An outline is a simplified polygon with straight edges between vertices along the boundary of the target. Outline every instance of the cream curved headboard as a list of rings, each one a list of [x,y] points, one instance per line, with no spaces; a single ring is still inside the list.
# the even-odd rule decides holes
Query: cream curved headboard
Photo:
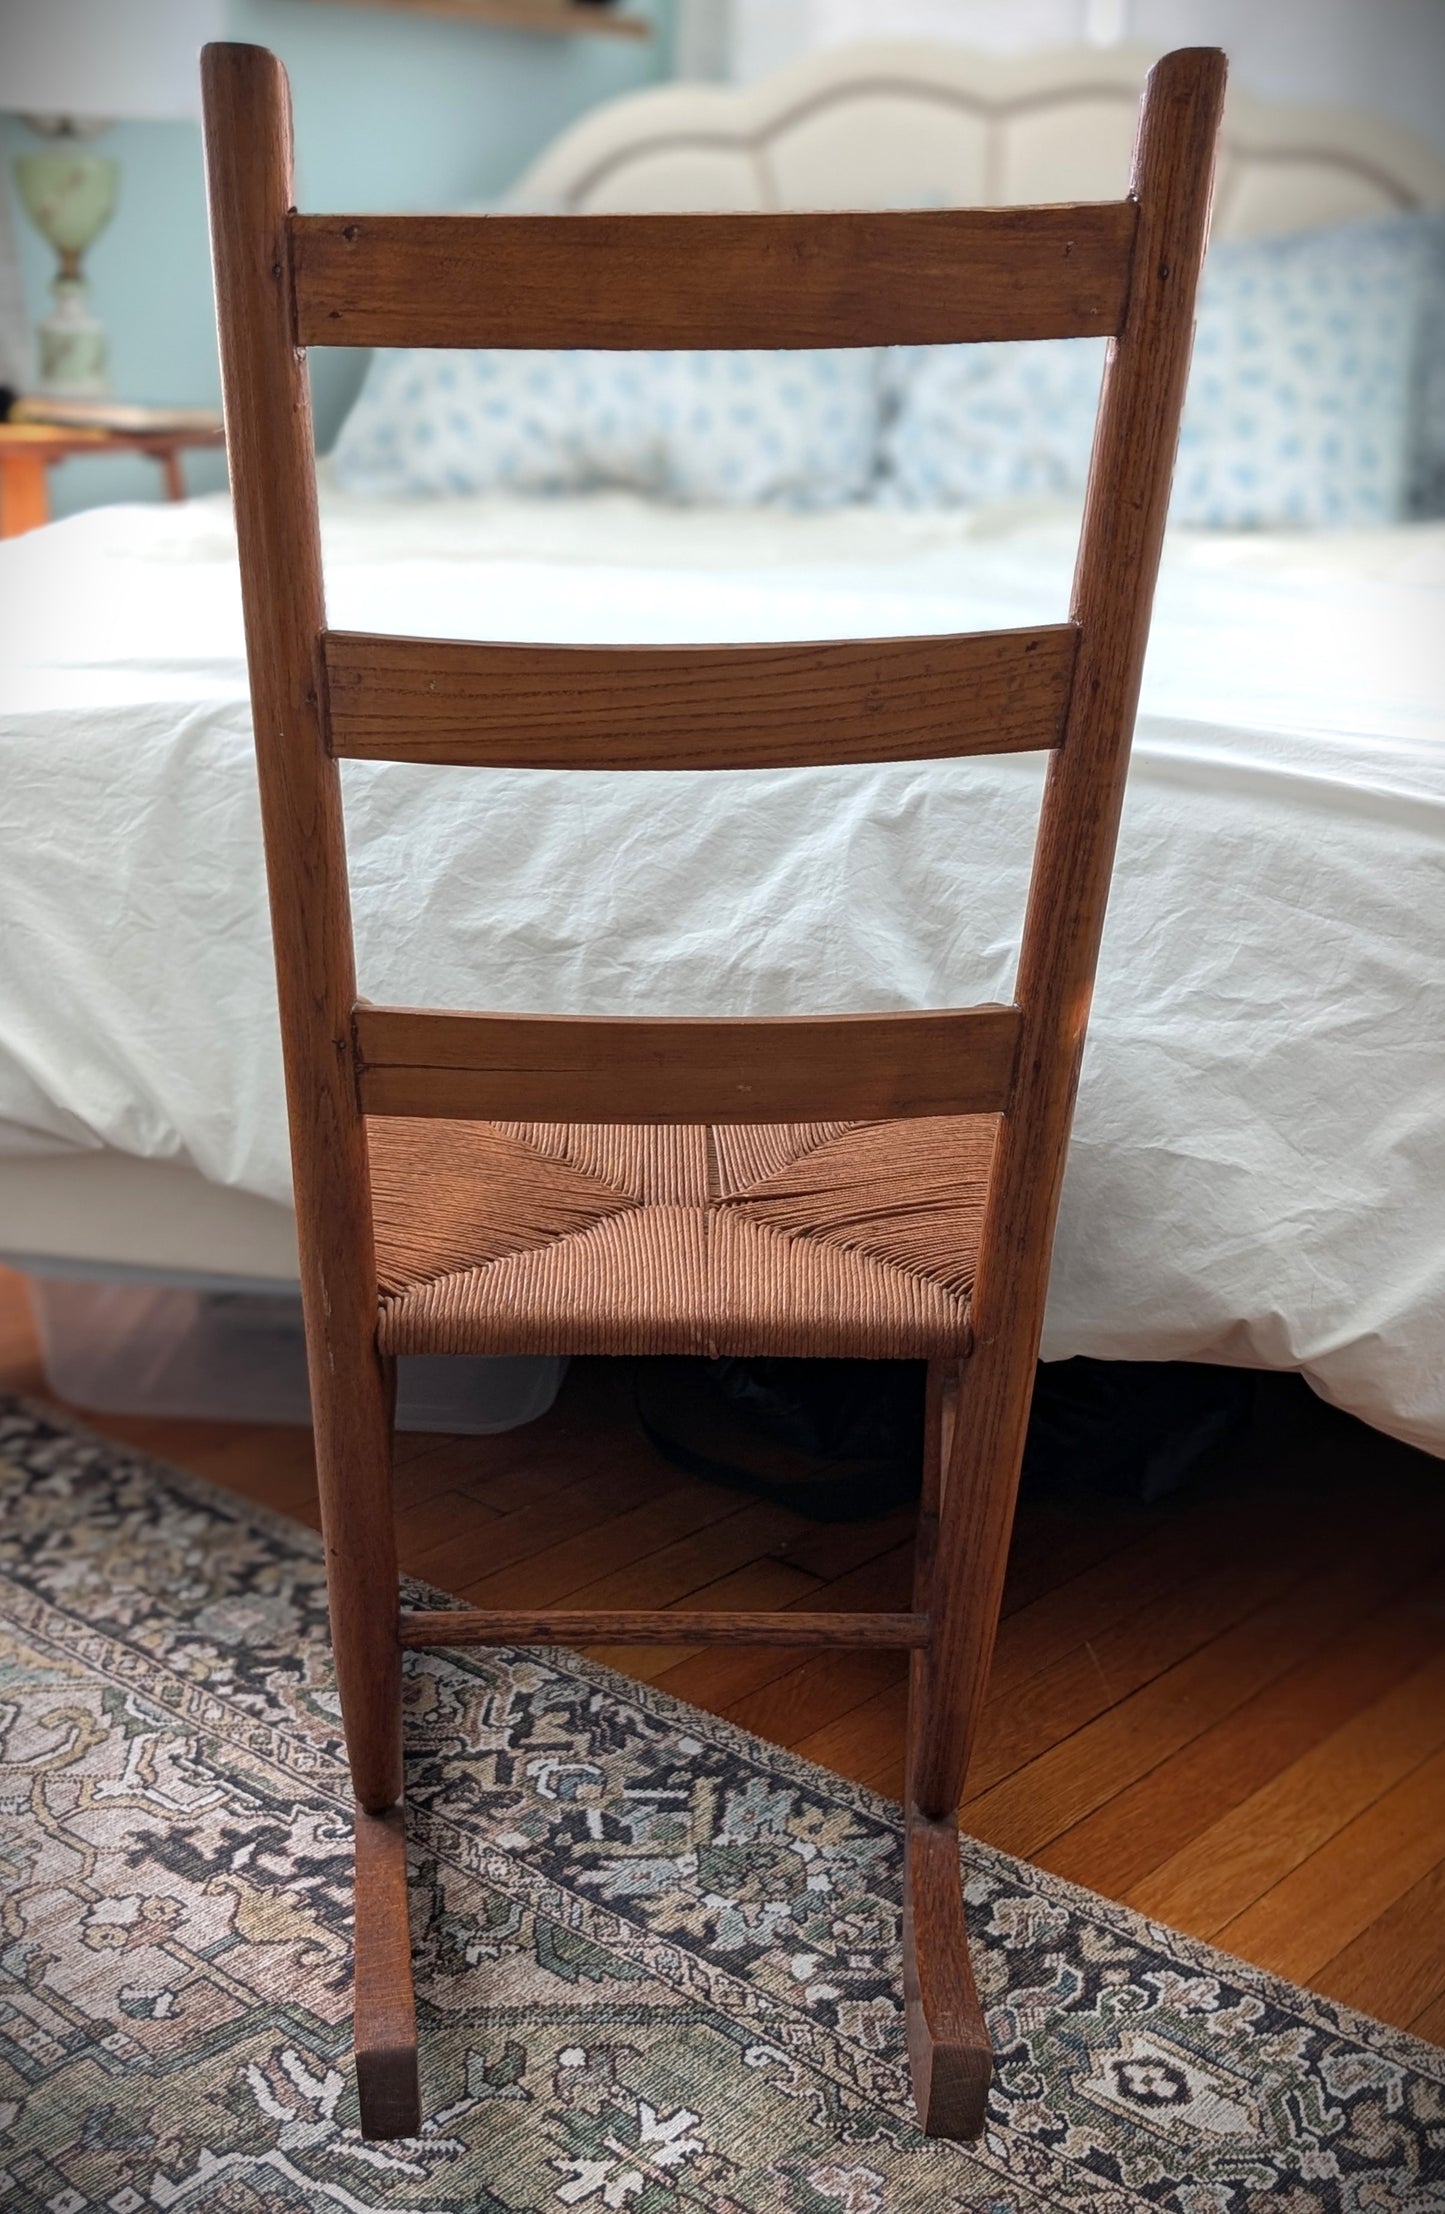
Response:
[[[821,53],[748,88],[684,85],[655,88],[614,102],[581,120],[532,165],[507,197],[515,209],[591,212],[1027,203],[1119,198],[1124,192],[1140,89],[1154,54],[1144,48],[1070,49],[1006,58],[943,45],[870,43]],[[1270,104],[1235,90],[1226,109],[1215,211],[1216,233],[1245,235],[1309,227],[1445,202],[1445,164],[1424,142],[1364,112]]]

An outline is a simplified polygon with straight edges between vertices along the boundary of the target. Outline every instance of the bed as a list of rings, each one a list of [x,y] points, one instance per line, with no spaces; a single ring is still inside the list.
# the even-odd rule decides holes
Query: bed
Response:
[[[1442,524],[1324,532],[1174,531],[1165,564],[1056,1250],[1045,1357],[1187,1358],[1302,1370],[1319,1392],[1388,1431],[1445,1454],[1445,1081],[1437,1003],[1445,956]],[[0,893],[0,1250],[34,1272],[276,1290],[296,1279],[287,1158],[232,536],[223,500],[169,509],[99,509],[0,548],[0,599],[12,613],[3,698],[8,865]],[[363,991],[382,1000],[540,1010],[765,1013],[930,1006],[1008,995],[1039,771],[1031,761],[995,760],[716,779],[561,777],[496,774],[481,807],[467,773],[348,763],[346,786]],[[550,498],[368,499],[339,491],[322,469],[331,622],[433,635],[622,641],[872,635],[1057,621],[1065,606],[1077,511],[1043,497],[923,511],[854,504],[819,513],[669,507],[619,491]],[[750,90],[669,87],[624,100],[575,126],[515,187],[517,208],[593,210],[1064,199],[1117,193],[1147,56],[1074,51],[1003,62],[955,50],[878,46],[825,55]],[[1268,106],[1231,96],[1215,231],[1244,237],[1445,203],[1445,164],[1370,118]]]

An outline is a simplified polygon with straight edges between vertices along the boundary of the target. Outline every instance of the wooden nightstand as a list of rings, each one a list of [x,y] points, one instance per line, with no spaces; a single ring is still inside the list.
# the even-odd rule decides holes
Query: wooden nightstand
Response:
[[[161,467],[166,497],[175,501],[187,496],[180,457],[184,450],[222,447],[225,438],[220,426],[179,431],[130,432],[33,424],[0,424],[0,538],[10,538],[49,520],[47,467],[73,455],[139,451],[152,457]]]

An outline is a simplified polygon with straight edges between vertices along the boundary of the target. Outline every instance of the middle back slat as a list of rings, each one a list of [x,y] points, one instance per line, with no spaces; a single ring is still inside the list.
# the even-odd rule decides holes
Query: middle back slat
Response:
[[[943,209],[912,212],[448,217],[290,216],[289,225],[296,342],[302,346],[464,348],[777,349],[1112,335],[1118,333],[1127,295],[1137,208],[1125,200],[1030,209]]]
[[[330,632],[323,634],[329,743],[338,757],[497,767],[616,770],[719,770],[889,761],[1050,748],[1059,742],[1078,644],[1076,627],[1066,624],[1031,630],[756,645],[629,647],[474,643]]]

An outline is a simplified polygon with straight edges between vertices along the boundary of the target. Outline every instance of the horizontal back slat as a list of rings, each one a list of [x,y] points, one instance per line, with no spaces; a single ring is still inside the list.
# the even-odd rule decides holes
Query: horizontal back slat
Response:
[[[1131,201],[1028,209],[951,209],[887,213],[593,216],[291,216],[290,235],[297,341],[302,345],[571,348],[806,348],[1106,335],[1119,330],[1137,214]]]
[[[359,1005],[354,1016],[361,1108],[374,1115],[595,1123],[706,1123],[881,1119],[1004,1111],[1011,1095],[1021,1016],[1013,1006],[989,1005],[954,1011],[787,1019],[591,1018],[473,1014]]]
[[[1035,630],[746,646],[570,646],[456,643],[371,634],[327,633],[323,638],[331,748],[337,756],[450,764],[561,769],[730,769],[879,761],[1049,748],[1059,740],[1077,646],[1073,625]]]

